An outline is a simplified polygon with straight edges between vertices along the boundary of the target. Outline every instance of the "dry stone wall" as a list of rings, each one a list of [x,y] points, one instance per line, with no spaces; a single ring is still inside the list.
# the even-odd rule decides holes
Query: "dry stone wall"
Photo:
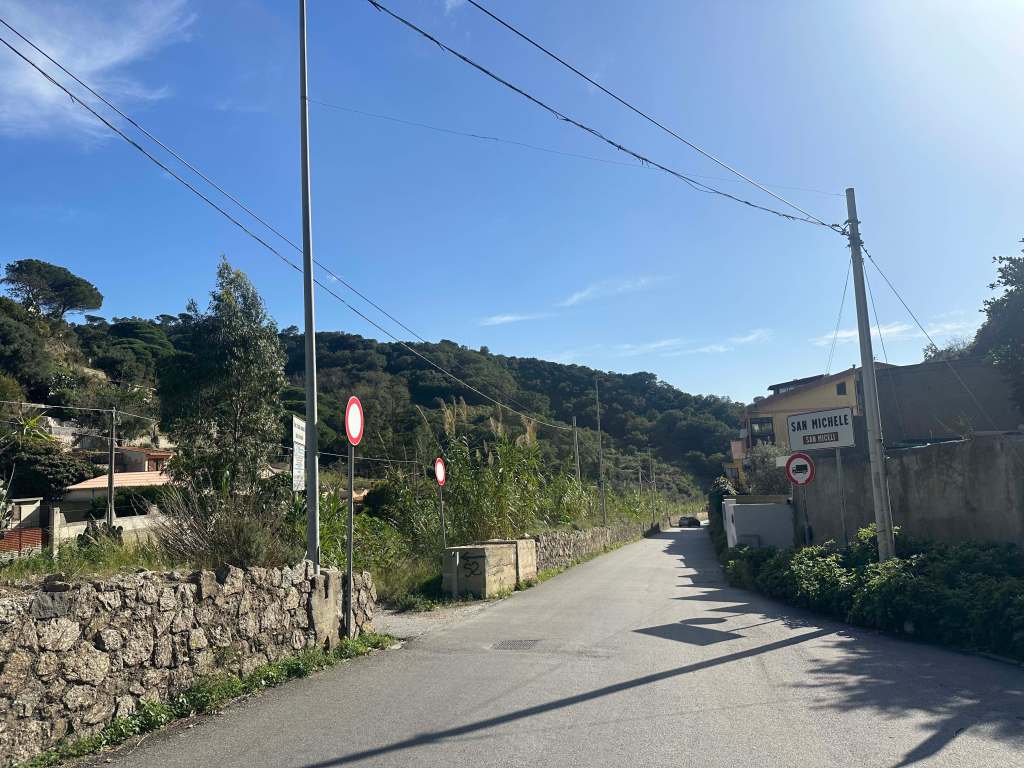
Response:
[[[114,719],[132,714],[141,700],[165,700],[188,688],[201,676],[224,670],[244,675],[260,665],[307,648],[334,646],[343,628],[343,575],[330,569],[314,575],[312,563],[305,562],[293,567],[240,569],[232,567],[189,574],[147,572],[73,584],[51,575],[37,590],[12,590],[0,595],[0,767],[15,764],[64,740],[95,734]],[[355,626],[359,632],[371,629],[376,597],[370,574],[363,572],[354,577]]]
[[[582,530],[560,530],[542,533],[534,537],[537,543],[537,567],[539,571],[548,569],[565,567],[582,558],[600,551],[609,546],[636,540],[653,531],[659,530],[659,524],[653,525],[632,521],[605,527],[598,527]]]

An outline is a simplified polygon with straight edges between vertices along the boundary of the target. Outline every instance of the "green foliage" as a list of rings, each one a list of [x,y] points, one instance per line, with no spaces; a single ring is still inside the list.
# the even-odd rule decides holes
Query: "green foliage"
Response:
[[[99,308],[103,300],[102,295],[93,284],[62,267],[34,259],[26,259],[8,263],[5,268],[5,277],[0,281],[8,286],[9,293],[20,301],[28,311],[60,321],[67,312],[80,312]]]
[[[18,383],[21,388],[33,395],[45,394],[45,384],[53,367],[53,361],[47,353],[44,339],[32,325],[18,320],[6,314],[0,314],[0,369],[6,376]]]
[[[790,490],[790,484],[783,469],[776,466],[776,458],[787,454],[779,447],[774,445],[761,443],[753,447],[749,454],[749,466],[746,471],[749,492],[753,494],[788,494]]]
[[[222,260],[208,310],[203,313],[192,303],[186,333],[176,354],[163,358],[159,369],[162,423],[179,447],[170,469],[177,479],[204,485],[219,485],[225,477],[230,491],[248,492],[259,483],[278,447],[282,434],[283,414],[279,398],[284,384],[283,371],[284,359],[275,326],[256,291],[245,275]]]
[[[93,520],[90,519],[84,532],[76,537],[77,544],[81,548],[86,548],[111,544],[117,546],[123,545],[123,527]]]
[[[951,337],[944,345],[940,347],[933,343],[929,343],[923,350],[924,361],[932,362],[954,360],[969,357],[975,354],[974,346],[972,340],[958,337]]]
[[[0,564],[0,582],[12,582],[53,573],[60,573],[71,579],[87,576],[106,576],[122,572],[134,572],[140,569],[151,570],[164,570],[187,564],[170,560],[155,544],[143,543],[122,545],[113,540],[101,540],[86,546],[68,543],[63,543],[55,557],[48,552],[16,559]]]
[[[742,406],[722,397],[686,395],[648,373],[621,375],[534,359],[499,356],[443,341],[438,344],[417,344],[412,346],[484,392],[518,404],[548,420],[568,424],[577,415],[583,475],[596,478],[598,458],[594,395],[594,380],[600,378],[605,469],[611,486],[621,489],[634,486],[639,462],[647,473],[646,449],[653,448],[659,487],[666,495],[683,498],[696,494],[699,486],[719,471],[718,464],[740,422]],[[320,437],[321,449],[342,453],[344,431],[341,410],[352,392],[362,396],[369,429],[364,443],[375,455],[403,459],[419,458],[426,465],[436,454],[435,435],[444,431],[442,408],[455,402],[462,413],[460,432],[476,450],[492,439],[493,405],[475,392],[457,384],[400,345],[381,343],[347,333],[318,333],[317,339],[321,419],[327,430]],[[287,354],[286,374],[295,386],[285,391],[285,405],[292,413],[303,413],[301,383],[304,367],[303,338],[294,328],[280,334]],[[538,448],[542,463],[559,465],[572,455],[572,431],[546,430]],[[526,428],[512,423],[505,428],[512,438],[521,436]]]
[[[227,564],[243,567],[254,566],[280,566],[295,562],[302,557],[304,539],[295,535],[294,527],[289,523],[290,504],[288,488],[278,479],[265,480],[245,492],[232,491],[226,481],[219,489],[188,484],[166,486],[161,496],[160,507],[164,517],[156,537],[165,556],[174,561],[192,563],[200,567],[214,568]]]
[[[11,498],[42,497],[48,501],[62,497],[65,488],[93,476],[93,467],[65,450],[61,445],[47,436],[21,431],[8,431],[4,443],[4,450],[0,452],[0,476],[11,479],[9,491]]]
[[[708,494],[708,509],[709,531],[713,546],[717,554],[720,558],[728,547],[723,517],[723,500],[727,497],[733,497],[738,493],[727,476],[719,476],[712,484]]]
[[[880,564],[870,550],[874,545],[874,529],[863,529],[850,547],[840,548],[831,543],[796,550],[750,549],[743,547],[729,550],[724,559],[726,575],[732,585],[758,590],[770,596],[859,625],[962,648],[983,650],[1024,660],[1024,553],[1016,545],[967,542],[954,545],[924,544],[897,537],[898,557]]]
[[[974,342],[975,349],[984,354],[1003,372],[1012,389],[1014,397],[1019,409],[1024,413],[1024,256],[1001,256],[994,260],[997,265],[997,278],[989,288],[1003,290],[1000,295],[984,302],[985,321],[977,332]]]

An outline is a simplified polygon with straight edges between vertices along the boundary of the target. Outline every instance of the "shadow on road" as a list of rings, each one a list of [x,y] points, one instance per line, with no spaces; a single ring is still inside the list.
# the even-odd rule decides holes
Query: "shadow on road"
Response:
[[[708,537],[699,531],[663,532],[666,553],[680,557],[682,568],[700,574],[692,583],[702,591],[689,590],[677,599],[727,603],[708,610],[713,613],[747,615],[768,621],[778,621],[789,627],[833,627],[831,650],[837,656],[814,667],[809,678],[797,687],[822,694],[822,709],[845,711],[866,710],[877,716],[891,719],[923,714],[930,721],[928,736],[906,753],[892,768],[906,767],[937,754],[967,729],[991,739],[1005,741],[1024,749],[1024,671],[983,659],[880,635],[870,631],[840,624],[726,585]]]
[[[832,630],[820,630],[805,633],[754,648],[725,655],[603,687],[587,692],[570,696],[448,729],[426,733],[387,745],[354,753],[329,760],[307,764],[304,768],[326,768],[348,764],[393,752],[441,742],[447,739],[459,737],[556,710],[565,708],[634,688],[650,684],[794,645],[832,633]]]
[[[303,768],[331,768],[469,735],[647,685],[831,636],[839,657],[810,670],[810,678],[798,687],[820,690],[826,700],[820,707],[845,711],[865,709],[889,718],[922,712],[935,718],[933,731],[895,765],[907,766],[937,753],[967,728],[982,730],[990,738],[1024,742],[1024,673],[988,661],[897,641],[835,623],[726,585],[705,531],[685,530],[656,533],[652,538],[666,541],[665,553],[679,557],[686,573],[685,594],[675,599],[727,603],[708,612],[759,617],[743,628],[774,622],[802,631],[783,639],[554,700],[458,726],[425,733],[384,745],[309,764]],[[635,631],[698,645],[711,645],[740,635],[710,628],[724,620],[709,617]]]

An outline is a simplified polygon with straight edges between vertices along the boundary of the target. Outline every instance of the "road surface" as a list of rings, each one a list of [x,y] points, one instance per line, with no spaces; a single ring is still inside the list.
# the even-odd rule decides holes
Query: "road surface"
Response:
[[[1024,766],[1024,671],[1006,664],[889,638],[820,619],[725,585],[704,530],[672,530],[593,560],[532,589],[438,627],[394,651],[386,652],[289,684],[203,720],[191,729],[155,734],[129,754],[113,755],[113,763],[124,768],[333,768],[343,766],[531,766],[729,766],[967,766]]]

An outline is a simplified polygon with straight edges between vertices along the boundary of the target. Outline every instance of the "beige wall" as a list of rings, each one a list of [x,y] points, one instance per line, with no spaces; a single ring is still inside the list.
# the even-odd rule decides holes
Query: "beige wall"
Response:
[[[894,523],[911,536],[935,541],[954,542],[976,540],[1024,544],[1024,437],[1012,435],[1000,436],[978,436],[972,439],[890,451],[886,462]],[[840,492],[834,459],[824,457],[817,461],[815,479],[796,496],[802,522],[804,514],[813,529],[813,543],[843,539]],[[847,535],[851,537],[874,519],[870,472],[865,457],[843,453],[843,469]]]

